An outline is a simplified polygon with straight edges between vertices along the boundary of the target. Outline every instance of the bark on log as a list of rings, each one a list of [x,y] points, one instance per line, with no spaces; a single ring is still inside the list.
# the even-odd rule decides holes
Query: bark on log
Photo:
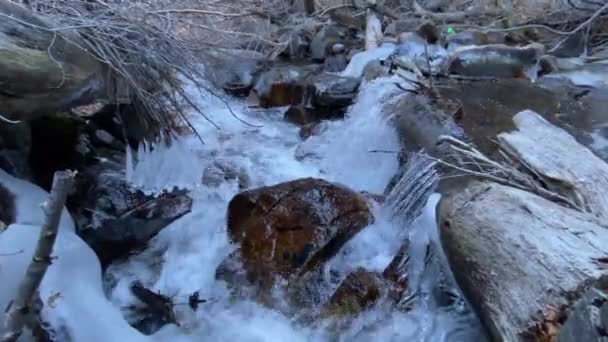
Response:
[[[586,287],[602,278],[608,277],[606,258],[608,254],[608,227],[599,219],[591,215],[563,207],[528,192],[493,183],[474,182],[463,191],[443,197],[438,208],[438,222],[442,243],[456,279],[495,341],[554,341],[567,310],[584,292]]]
[[[78,34],[70,29],[57,29],[59,25],[50,22],[36,15],[27,9],[8,0],[0,0],[0,114],[12,120],[27,120],[33,117],[61,111],[91,102],[98,97],[104,87],[103,66],[93,55],[84,50],[86,44]]]
[[[7,313],[5,322],[6,332],[0,339],[3,342],[12,342],[17,341],[21,334],[23,327],[29,318],[28,316],[33,314],[30,304],[42,280],[51,261],[51,256],[56,238],[61,216],[67,196],[73,185],[75,173],[68,171],[60,171],[55,173],[52,189],[48,201],[42,206],[45,214],[45,221],[41,228],[38,242],[32,260],[18,289],[16,297],[12,303]]]
[[[513,120],[517,129],[512,132],[499,134],[498,139],[500,146],[525,164],[525,166],[542,179],[549,189],[571,199],[584,210],[608,222],[608,165],[588,149],[580,144],[564,130],[549,123],[537,113],[530,111],[524,111],[514,116]]]
[[[377,13],[371,9],[367,9],[366,21],[365,38],[365,49],[367,50],[377,48],[382,42],[383,35],[382,30],[382,25]]]

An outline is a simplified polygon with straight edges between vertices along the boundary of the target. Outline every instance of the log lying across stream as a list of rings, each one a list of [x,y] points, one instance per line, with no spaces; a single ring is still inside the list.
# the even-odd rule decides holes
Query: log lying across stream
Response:
[[[568,318],[578,316],[573,314],[577,301],[585,295],[590,287],[596,287],[605,293],[608,276],[608,233],[606,195],[608,188],[608,166],[564,131],[550,124],[534,112],[526,111],[513,117],[517,131],[499,134],[499,146],[521,161],[529,171],[548,188],[578,203],[578,209],[569,208],[542,198],[530,192],[490,182],[471,182],[464,191],[450,193],[443,197],[438,207],[438,224],[443,245],[458,283],[486,326],[494,341],[568,341],[560,331],[563,326],[571,325]],[[593,315],[589,315],[588,326],[601,342],[602,329],[591,321]],[[579,329],[580,336],[589,336],[584,327]]]
[[[67,29],[58,29],[58,25],[49,22],[23,7],[7,0],[0,0],[0,101],[3,105],[0,112],[5,118],[12,120],[26,120],[32,117],[57,112],[88,103],[99,97],[99,92],[104,89],[103,66],[91,53],[85,50],[87,45],[78,34]]]

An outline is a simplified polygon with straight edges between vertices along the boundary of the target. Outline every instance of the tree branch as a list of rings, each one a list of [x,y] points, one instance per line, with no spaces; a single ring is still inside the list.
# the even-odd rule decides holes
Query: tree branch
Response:
[[[45,215],[45,221],[41,228],[39,238],[33,258],[17,291],[16,297],[9,307],[5,323],[6,331],[0,340],[2,342],[12,342],[16,341],[22,333],[23,326],[27,323],[28,317],[32,312],[30,305],[35,293],[39,286],[45,274],[48,267],[51,263],[51,255],[58,231],[61,216],[69,190],[72,188],[76,172],[68,171],[57,171],[54,176],[53,184],[48,201],[43,204],[43,208]]]

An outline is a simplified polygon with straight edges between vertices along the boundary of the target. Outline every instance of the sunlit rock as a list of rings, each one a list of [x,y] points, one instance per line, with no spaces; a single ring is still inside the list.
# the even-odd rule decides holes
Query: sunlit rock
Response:
[[[248,281],[264,291],[268,290],[275,284],[275,278],[296,279],[309,272],[315,270],[336,254],[345,243],[373,220],[369,207],[363,196],[343,186],[319,179],[307,178],[252,190],[238,194],[230,202],[228,209],[228,235],[233,242],[239,245],[243,266],[247,273]]]

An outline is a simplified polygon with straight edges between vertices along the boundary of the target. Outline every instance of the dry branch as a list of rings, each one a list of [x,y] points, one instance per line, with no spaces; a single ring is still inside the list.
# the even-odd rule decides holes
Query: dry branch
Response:
[[[61,216],[68,193],[72,187],[75,175],[75,172],[67,171],[60,171],[55,173],[52,188],[48,201],[42,205],[45,215],[45,221],[41,228],[38,242],[32,260],[18,289],[16,297],[12,303],[7,313],[5,322],[6,332],[1,338],[0,342],[12,342],[17,341],[22,332],[22,330],[32,312],[31,304],[35,294],[52,260],[51,256],[58,231]]]
[[[536,179],[530,175],[519,170],[515,164],[519,162],[521,164],[520,160],[513,163],[502,163],[492,160],[474,147],[462,141],[450,136],[441,136],[437,144],[446,143],[454,153],[453,157],[459,162],[448,162],[447,158],[443,159],[434,159],[440,164],[466,175],[513,187],[536,194],[541,197],[567,206],[583,212],[583,208],[572,199],[547,189]]]

